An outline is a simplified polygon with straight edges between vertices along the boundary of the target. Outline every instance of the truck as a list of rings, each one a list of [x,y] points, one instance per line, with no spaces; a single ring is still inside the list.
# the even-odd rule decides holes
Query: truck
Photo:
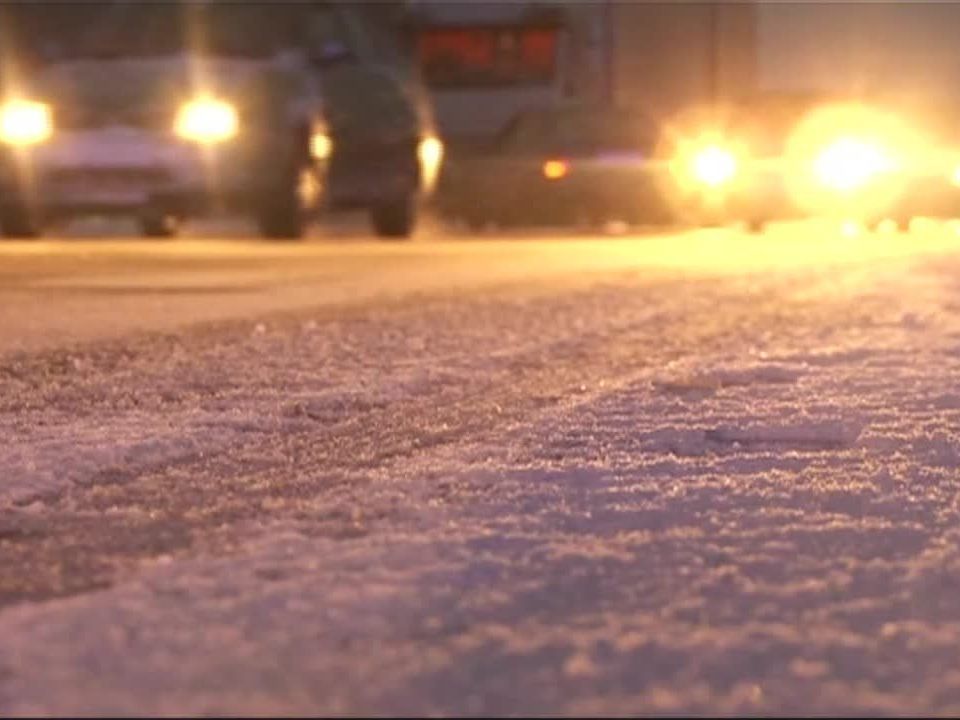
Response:
[[[710,102],[752,84],[753,5],[672,3],[560,2],[459,3],[408,2],[408,27],[424,79],[432,94],[438,127],[446,143],[447,155],[436,201],[439,210],[462,205],[459,197],[447,202],[447,192],[462,195],[462,178],[492,164],[483,162],[484,155],[501,154],[504,130],[527,113],[544,113],[573,104],[597,114],[635,107],[661,127],[667,127],[671,116],[690,104]]]

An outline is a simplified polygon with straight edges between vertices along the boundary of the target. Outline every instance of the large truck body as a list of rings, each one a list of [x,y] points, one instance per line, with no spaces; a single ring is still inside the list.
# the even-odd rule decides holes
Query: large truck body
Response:
[[[489,140],[520,110],[572,100],[591,102],[613,102],[650,107],[651,115],[665,117],[688,105],[710,101],[752,87],[754,75],[755,9],[751,3],[689,2],[581,2],[559,0],[555,2],[408,2],[408,8],[417,19],[414,31],[415,41],[420,43],[421,63],[498,63],[502,58],[504,45],[523,45],[528,35],[550,28],[556,35],[549,47],[553,57],[548,72],[498,76],[497,81],[481,81],[476,73],[448,74],[430,84],[440,129],[453,144]],[[443,57],[434,51],[437,36],[445,35],[458,58]]]

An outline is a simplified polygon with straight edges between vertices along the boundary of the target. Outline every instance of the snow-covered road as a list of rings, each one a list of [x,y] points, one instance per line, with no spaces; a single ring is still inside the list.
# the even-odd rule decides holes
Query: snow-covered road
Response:
[[[128,246],[100,243],[0,247],[0,511],[0,714],[333,714],[426,715],[734,713],[958,714],[960,705],[960,372],[960,238],[940,229],[905,236],[845,237],[792,228],[762,239],[718,232],[607,239],[516,239],[424,242],[406,246],[322,242],[280,249],[234,242]]]

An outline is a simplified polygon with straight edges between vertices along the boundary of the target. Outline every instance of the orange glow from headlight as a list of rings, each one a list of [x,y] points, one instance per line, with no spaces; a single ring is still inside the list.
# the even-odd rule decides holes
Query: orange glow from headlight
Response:
[[[52,116],[49,106],[39,102],[23,100],[11,100],[0,107],[0,141],[10,145],[23,147],[41,143],[49,139],[52,134],[53,128]]]
[[[877,143],[855,137],[839,137],[821,151],[814,161],[814,169],[818,181],[824,186],[842,193],[854,191],[866,186],[873,178],[882,173],[895,171],[897,165],[885,149]]]
[[[670,154],[670,172],[676,187],[681,193],[694,193],[706,198],[719,198],[737,181],[741,171],[741,158],[745,156],[744,148],[729,141],[718,131],[701,131],[691,133],[678,140]]]
[[[951,176],[951,181],[955,186],[960,186],[960,164],[953,169]]]
[[[564,160],[552,159],[544,162],[542,169],[543,176],[549,180],[558,180],[566,177],[569,173],[569,163]]]
[[[735,154],[726,148],[716,145],[709,145],[696,153],[692,161],[692,172],[695,179],[709,187],[718,187],[731,181],[737,173],[738,163]]]
[[[823,107],[807,116],[793,132],[787,147],[785,172],[790,191],[798,205],[811,213],[862,219],[883,217],[903,191],[907,175],[925,162],[927,152],[919,132],[895,115],[878,108],[855,103]]]

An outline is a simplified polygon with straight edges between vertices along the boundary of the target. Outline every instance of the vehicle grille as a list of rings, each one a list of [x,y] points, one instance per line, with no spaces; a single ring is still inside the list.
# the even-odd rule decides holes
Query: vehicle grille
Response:
[[[172,114],[144,109],[128,108],[121,110],[105,110],[97,108],[85,108],[81,107],[63,108],[57,107],[55,111],[55,124],[58,130],[88,130],[112,126],[123,126],[161,132],[168,132],[172,127],[173,121]]]
[[[399,170],[415,171],[417,167],[417,142],[409,140],[391,143],[337,144],[335,139],[332,160],[332,172],[370,173],[387,172]]]
[[[112,186],[129,186],[133,187],[152,186],[163,184],[171,179],[171,174],[166,169],[158,167],[143,167],[139,168],[119,167],[85,168],[59,168],[50,172],[49,178],[53,183],[75,186],[89,185],[93,187],[107,182]]]

